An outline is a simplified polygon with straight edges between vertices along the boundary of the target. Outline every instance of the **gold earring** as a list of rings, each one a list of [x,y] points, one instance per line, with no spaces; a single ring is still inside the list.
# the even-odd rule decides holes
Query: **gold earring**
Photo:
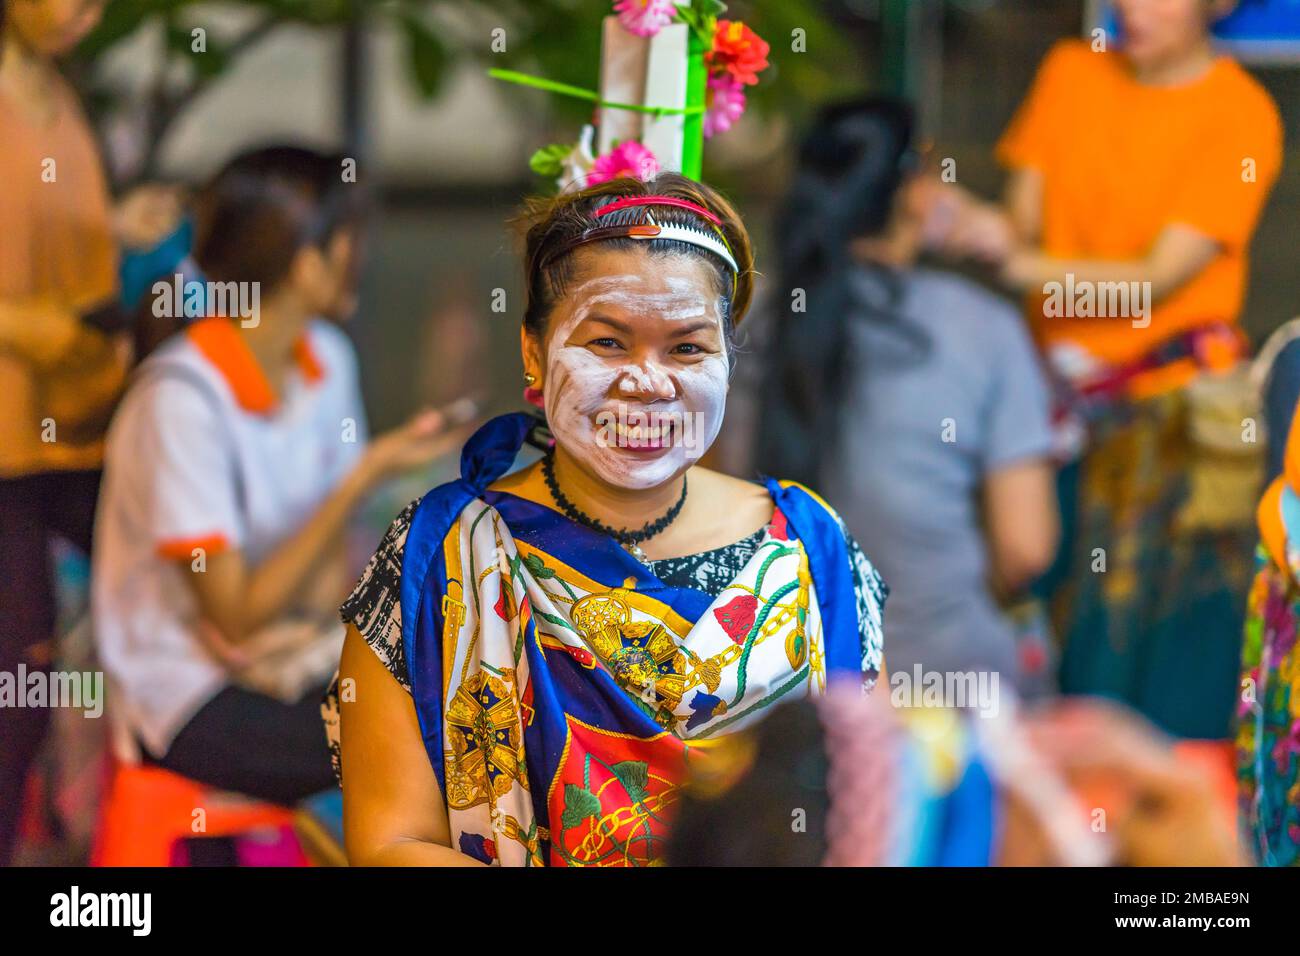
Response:
[[[537,380],[533,374],[529,373],[525,373],[523,378],[525,386],[532,387]]]

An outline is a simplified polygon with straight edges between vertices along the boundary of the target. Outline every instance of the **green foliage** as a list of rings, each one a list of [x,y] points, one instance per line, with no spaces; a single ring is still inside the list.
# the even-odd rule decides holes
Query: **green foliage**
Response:
[[[706,45],[711,43],[717,18],[726,12],[726,4],[721,0],[691,0],[690,4],[679,6],[678,17],[692,29]]]
[[[573,144],[551,144],[534,152],[530,158],[529,165],[532,171],[538,175],[550,179],[560,176],[563,170],[563,163],[565,159],[573,149]]]
[[[747,89],[747,95],[760,112],[794,116],[805,114],[812,103],[864,91],[871,79],[871,68],[864,60],[863,55],[838,24],[825,17],[817,0],[782,0],[775,2],[752,1],[732,3],[726,17],[742,20],[770,44],[769,68],[760,75],[759,85]],[[792,48],[795,29],[804,31],[806,52],[795,52]]]
[[[229,46],[210,36],[205,37],[203,51],[194,51],[194,38],[192,28],[187,28],[169,20],[165,25],[165,42],[169,55],[190,62],[197,78],[201,80],[214,79],[226,70],[231,59]]]
[[[134,35],[138,29],[156,18],[171,16],[179,9],[187,5],[190,0],[112,0],[106,5],[100,24],[80,45],[77,52],[80,59],[90,60],[102,54],[116,44]]]
[[[412,78],[417,88],[426,99],[432,99],[440,89],[451,55],[442,39],[432,30],[412,11],[403,11],[399,19],[406,37],[408,61]]]
[[[221,7],[249,13],[253,27],[229,37],[212,31],[202,14],[212,10],[212,4],[195,0],[109,0],[100,24],[78,47],[75,58],[82,64],[93,61],[147,26],[161,25],[171,66],[178,61],[189,61],[198,80],[214,79],[222,74],[246,45],[245,41],[253,32],[259,40],[273,25],[290,24],[321,28],[337,28],[358,19],[364,21],[374,16],[393,20],[406,37],[410,75],[415,86],[427,96],[434,96],[450,59],[446,43],[421,17],[424,13],[440,6],[465,6],[464,2],[451,4],[418,0],[231,0],[223,0]],[[192,29],[203,26],[207,31],[205,53],[192,51]]]
[[[251,13],[242,32],[211,30],[203,15],[213,7],[193,0],[110,0],[101,23],[77,49],[77,74],[87,76],[86,66],[146,27],[162,28],[166,58],[157,73],[150,111],[150,152],[154,155],[167,130],[199,92],[220,81],[241,55],[284,23],[332,30],[353,22],[392,21],[403,36],[407,71],[413,86],[427,99],[438,95],[456,61],[467,57],[486,67],[521,70],[584,88],[597,87],[602,18],[612,14],[613,0],[225,0],[221,6]],[[717,0],[692,0],[684,12],[691,24],[704,26],[720,15],[745,21],[771,44],[770,66],[757,86],[747,90],[752,106],[760,112],[793,110],[847,89],[861,89],[864,71],[843,69],[856,61],[849,43],[821,11],[817,0],[737,0],[726,8]],[[552,111],[558,126],[574,128],[591,119],[592,105],[572,98],[516,89],[506,99],[519,112]],[[87,89],[87,100],[96,112],[114,108],[113,90]],[[806,32],[807,53],[791,52],[791,36],[796,27]],[[194,52],[192,30],[204,26],[206,50]],[[555,164],[555,154],[544,150],[533,157],[549,171]],[[178,88],[174,81],[180,64],[185,78]],[[504,40],[504,49],[493,49],[494,37]]]

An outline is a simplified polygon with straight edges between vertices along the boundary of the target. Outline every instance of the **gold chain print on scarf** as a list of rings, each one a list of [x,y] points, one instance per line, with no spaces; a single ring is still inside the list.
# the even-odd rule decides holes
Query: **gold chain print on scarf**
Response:
[[[498,511],[480,500],[466,509],[443,541],[447,578],[443,601],[442,654],[445,799],[452,824],[453,842],[469,840],[505,865],[542,865],[541,847],[550,841],[552,861],[576,865],[641,865],[658,855],[664,813],[674,801],[690,751],[715,747],[712,735],[736,731],[785,696],[822,692],[825,683],[820,617],[803,544],[768,534],[750,563],[695,621],[686,619],[653,594],[637,591],[635,577],[611,588],[513,535]],[[562,716],[569,736],[552,780],[529,780],[524,734],[536,717],[526,644],[531,639],[546,653],[562,652],[585,668],[602,670],[663,732],[643,738],[583,724],[568,712]],[[546,790],[552,830],[539,826],[532,802],[537,787]]]
[[[792,623],[785,638],[785,650],[791,669],[797,672],[813,657],[812,674],[823,675],[820,649],[807,638],[807,620],[811,582],[806,555],[800,547],[797,585],[794,600],[781,601],[781,597],[793,590],[787,585],[764,602],[754,589],[737,584],[729,588],[754,598],[758,609],[753,626],[744,643],[735,643],[703,660],[679,643],[662,624],[651,621],[633,621],[628,600],[636,582],[629,578],[622,587],[584,597],[574,604],[571,614],[574,627],[612,674],[619,686],[647,706],[657,723],[674,733],[683,719],[676,711],[686,693],[702,685],[710,695],[717,692],[723,671]],[[712,710],[715,717],[727,712],[726,702]]]

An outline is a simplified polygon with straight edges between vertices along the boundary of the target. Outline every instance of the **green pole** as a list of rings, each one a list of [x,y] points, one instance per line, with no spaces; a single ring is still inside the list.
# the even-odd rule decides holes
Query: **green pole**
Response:
[[[704,60],[705,44],[692,28],[689,32],[688,47],[686,108],[698,108],[685,115],[683,129],[683,149],[681,166],[682,174],[699,182],[702,177],[703,127],[703,110],[706,102],[707,82],[707,72]]]
[[[901,97],[913,97],[917,91],[914,69],[920,8],[925,0],[883,0],[881,11],[882,21],[882,47],[881,86],[886,93]]]

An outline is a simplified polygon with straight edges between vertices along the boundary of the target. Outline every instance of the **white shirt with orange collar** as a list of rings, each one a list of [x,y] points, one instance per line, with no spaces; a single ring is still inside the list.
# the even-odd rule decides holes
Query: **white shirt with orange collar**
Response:
[[[96,645],[115,693],[109,703],[116,723],[123,724],[156,755],[164,754],[179,731],[204,704],[232,682],[232,675],[199,641],[197,601],[184,577],[221,550],[238,548],[253,566],[299,529],[352,468],[368,440],[353,345],[338,327],[314,320],[296,346],[296,369],[286,377],[279,401],[253,356],[230,320],[217,318],[199,321],[143,362],[110,427],[96,523],[92,580],[92,607]]]

